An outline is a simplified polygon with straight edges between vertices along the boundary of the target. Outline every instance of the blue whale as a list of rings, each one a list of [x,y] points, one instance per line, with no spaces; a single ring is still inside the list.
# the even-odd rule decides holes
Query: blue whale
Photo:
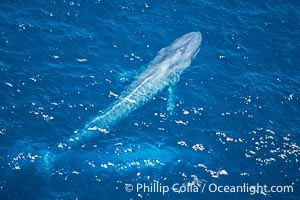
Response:
[[[177,39],[169,46],[161,49],[153,60],[149,64],[146,70],[138,76],[134,82],[123,92],[115,103],[107,109],[107,110],[104,114],[97,116],[85,124],[84,128],[73,135],[66,141],[61,146],[70,148],[75,145],[81,144],[102,133],[108,133],[108,128],[113,126],[126,117],[133,111],[144,105],[156,95],[168,86],[175,84],[179,79],[179,77],[184,70],[185,69],[190,66],[192,59],[196,56],[199,51],[202,40],[201,32],[190,32]]]

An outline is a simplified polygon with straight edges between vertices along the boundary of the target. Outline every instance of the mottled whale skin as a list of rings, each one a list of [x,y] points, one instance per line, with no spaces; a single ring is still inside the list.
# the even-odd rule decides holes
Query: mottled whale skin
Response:
[[[115,103],[107,109],[105,113],[99,116],[97,116],[86,124],[83,129],[69,138],[64,144],[65,145],[71,147],[75,145],[81,144],[102,133],[106,133],[108,128],[113,126],[121,120],[128,116],[132,112],[145,104],[166,87],[177,82],[183,70],[190,66],[192,59],[196,56],[199,51],[202,40],[202,36],[200,32],[190,32],[177,39],[170,45],[160,50],[155,58],[149,64],[146,70],[138,76],[134,82],[123,92]]]

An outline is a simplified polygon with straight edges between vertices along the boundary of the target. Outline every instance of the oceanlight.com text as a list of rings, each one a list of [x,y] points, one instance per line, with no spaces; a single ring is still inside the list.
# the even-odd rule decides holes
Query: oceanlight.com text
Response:
[[[269,193],[289,193],[294,192],[294,189],[292,185],[280,186],[267,186],[266,184],[262,185],[258,183],[255,185],[250,185],[247,183],[245,183],[241,185],[218,185],[214,183],[212,183],[208,185],[208,191],[212,193],[248,193],[251,195],[259,194],[263,194],[265,195]]]

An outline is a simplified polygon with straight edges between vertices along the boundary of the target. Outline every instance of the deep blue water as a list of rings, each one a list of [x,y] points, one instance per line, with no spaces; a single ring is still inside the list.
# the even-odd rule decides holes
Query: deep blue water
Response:
[[[300,139],[300,8],[299,1],[220,1],[120,1],[15,1],[1,0],[0,7],[0,107],[1,112],[0,131],[0,199],[221,199],[300,199],[299,169]],[[190,66],[185,70],[175,88],[176,99],[173,115],[167,112],[168,89],[110,129],[108,134],[94,138],[83,147],[56,152],[57,147],[94,117],[111,105],[121,93],[147,66],[161,48],[165,47],[184,34],[193,31],[201,31],[203,39],[201,50]],[[232,193],[209,192],[208,187],[213,184],[222,186],[242,185],[293,186],[293,192],[251,194],[247,192]],[[199,192],[166,193],[137,190],[137,184],[171,186],[175,183],[184,184],[198,183]],[[124,190],[132,187],[125,184],[132,184],[133,192]]]

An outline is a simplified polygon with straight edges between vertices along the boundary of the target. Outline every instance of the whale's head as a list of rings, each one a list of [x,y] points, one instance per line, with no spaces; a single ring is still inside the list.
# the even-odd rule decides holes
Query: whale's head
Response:
[[[184,35],[176,40],[169,46],[171,51],[173,50],[177,56],[179,53],[182,58],[186,58],[186,59],[195,57],[199,51],[202,40],[202,36],[200,32],[191,32]]]
[[[165,55],[164,60],[164,61],[168,63],[168,69],[171,71],[179,71],[183,70],[191,64],[192,59],[196,56],[200,49],[200,46],[202,41],[202,37],[200,32],[190,32],[175,40],[171,45],[163,49]]]

